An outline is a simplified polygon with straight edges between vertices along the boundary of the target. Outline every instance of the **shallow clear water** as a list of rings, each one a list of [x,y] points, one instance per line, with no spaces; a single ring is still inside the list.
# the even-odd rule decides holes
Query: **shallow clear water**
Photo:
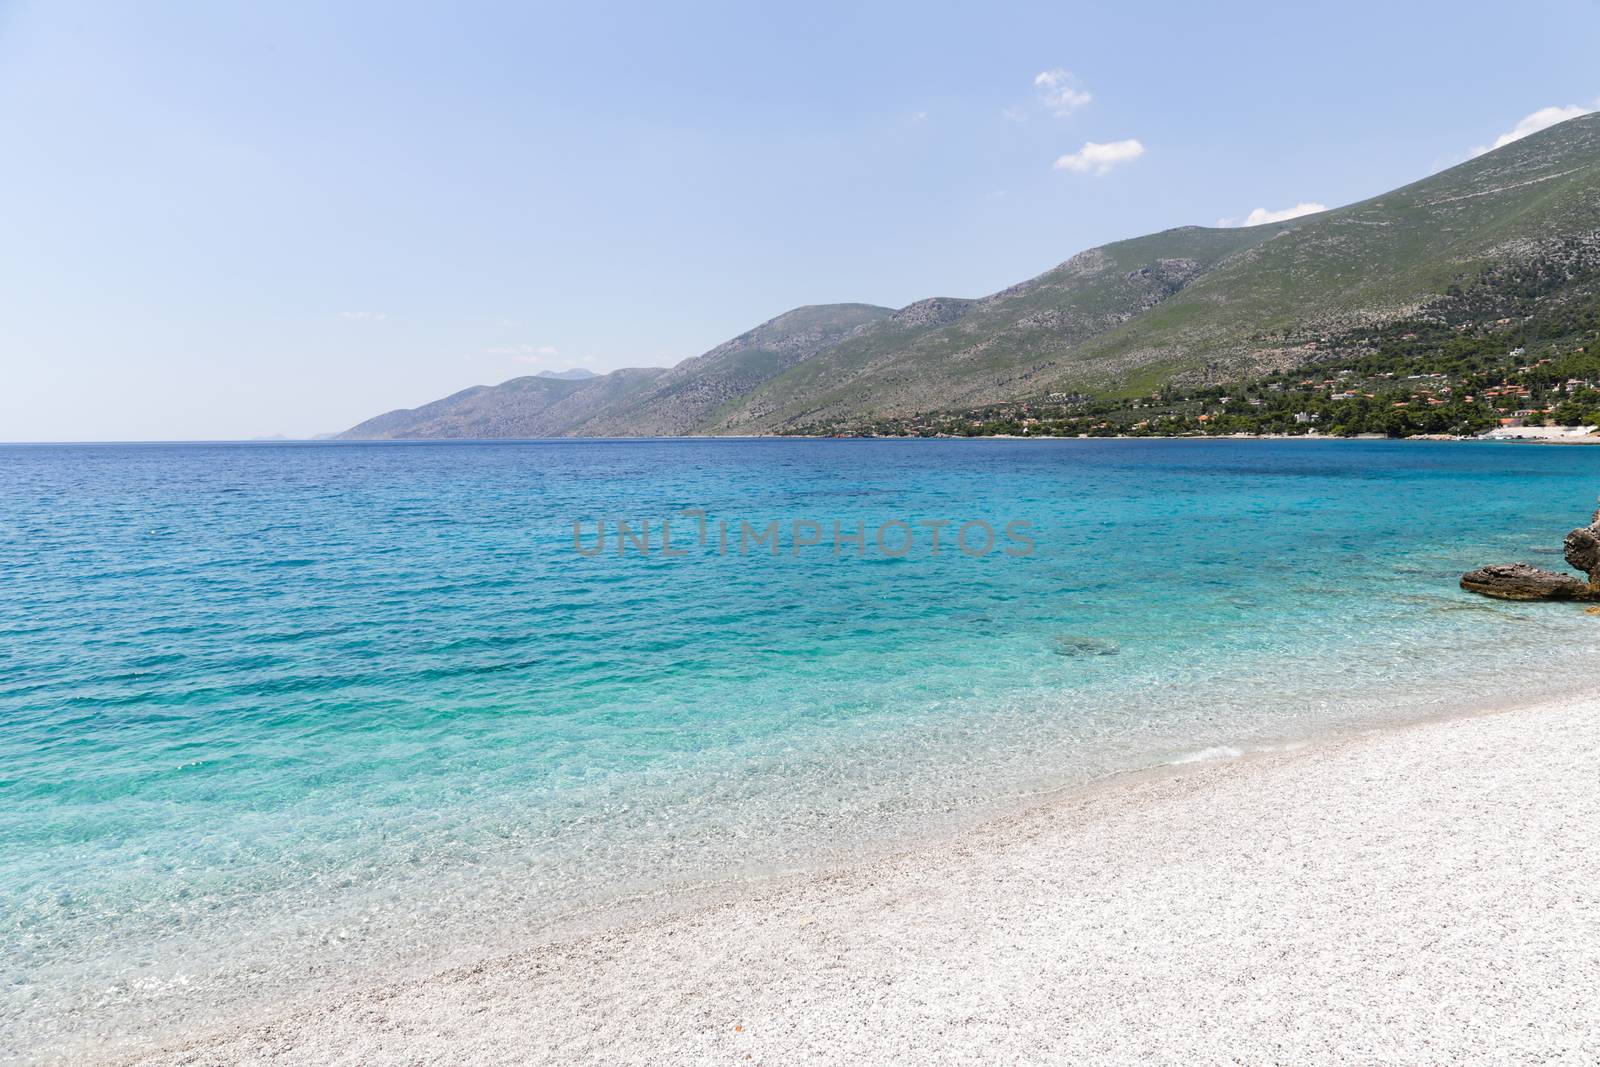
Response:
[[[733,877],[807,868],[969,822],[1044,790],[1214,749],[1240,750],[1589,685],[1600,649],[1600,621],[1569,605],[1496,605],[1458,592],[1459,573],[1484,562],[1525,559],[1558,569],[1560,536],[1591,513],[1600,484],[1600,449],[1378,442],[1128,441],[667,441],[661,442],[0,447],[0,1051],[24,1056],[58,1041],[146,1034],[362,971],[494,951],[586,908]],[[598,557],[574,551],[573,520],[592,549],[597,516],[651,521],[651,553],[617,553],[614,524]],[[738,552],[738,520],[781,523],[781,552]],[[975,519],[997,531],[995,549],[975,557],[952,544],[958,525]],[[872,531],[897,519],[917,538],[902,559],[879,552]],[[673,521],[674,558],[660,554],[660,520],[689,507],[708,513],[706,544],[691,517]],[[833,551],[833,522],[867,529],[867,552]],[[792,549],[794,519],[821,523],[823,544]],[[934,555],[923,521],[950,520]],[[729,552],[718,551],[717,519],[733,522]],[[1025,521],[1032,553],[1001,529]]]

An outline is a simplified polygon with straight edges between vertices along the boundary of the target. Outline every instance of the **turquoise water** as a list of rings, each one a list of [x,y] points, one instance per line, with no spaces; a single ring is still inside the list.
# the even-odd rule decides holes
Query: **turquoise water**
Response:
[[[1595,674],[1600,622],[1571,606],[1493,604],[1458,592],[1458,574],[1484,562],[1523,559],[1558,568],[1560,536],[1591,513],[1600,484],[1600,449],[1384,442],[1125,441],[672,441],[507,443],[0,447],[0,1053],[25,1056],[57,1043],[145,1035],[364,973],[500,950],[604,904],[648,905],[679,889],[831,863],[964,824],[1048,790],[1134,767],[1294,742],[1333,731],[1584,688]],[[781,551],[737,552],[739,520],[780,523]],[[951,545],[959,526],[977,520],[996,531],[995,548],[980,556]],[[651,552],[616,552],[617,518],[652,524]],[[879,552],[872,531],[898,519],[915,539],[900,559]],[[701,508],[711,524],[673,520],[674,557],[660,553],[660,519]],[[832,546],[833,522],[866,529],[866,552]],[[793,548],[793,521],[817,521],[823,544]],[[602,555],[578,553],[593,546],[597,518],[612,519]],[[718,519],[734,524],[729,553],[719,552]],[[931,553],[925,524],[941,520],[944,543]]]

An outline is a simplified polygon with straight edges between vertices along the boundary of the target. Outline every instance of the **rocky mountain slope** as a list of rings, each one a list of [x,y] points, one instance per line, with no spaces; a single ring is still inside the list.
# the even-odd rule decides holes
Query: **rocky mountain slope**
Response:
[[[739,407],[743,399],[775,377],[893,317],[890,309],[862,304],[804,306],[777,317],[699,356],[690,359],[665,372],[627,403],[604,412],[580,426],[576,432],[589,436],[667,436],[698,432],[704,427],[721,423],[723,409]]]
[[[577,380],[531,376],[520,377],[495,386],[476,386],[414,409],[396,410],[366,421],[340,435],[344,438],[367,439],[414,438],[530,438],[567,436],[602,413],[622,407],[667,371],[660,368],[623,369],[606,375]]]
[[[825,418],[914,412],[999,401],[1054,387],[1050,373],[1069,360],[1076,346],[1158,307],[1225,259],[1271,238],[1278,228],[1270,226],[1251,229],[1184,228],[1091,249],[1038,277],[976,301],[937,299],[916,303],[766,383],[739,404],[728,407],[705,427],[712,432],[757,432],[783,429]]]
[[[693,433],[723,406],[735,402],[774,376],[836,344],[856,331],[892,315],[891,309],[859,304],[806,306],[788,312],[673,368],[624,369],[601,376],[539,375],[517,378],[495,386],[477,386],[415,409],[393,411],[367,421],[340,435],[346,438],[526,438],[560,436],[669,436]]]
[[[798,308],[669,371],[630,370],[580,382],[525,379],[473,389],[411,411],[388,413],[346,432],[346,437],[429,437],[829,432],[876,419],[1076,393],[1138,395],[1168,383],[1220,382],[1317,361],[1319,338],[1398,320],[1498,267],[1550,260],[1554,251],[1595,242],[1600,228],[1600,114],[1574,119],[1382,196],[1324,213],[1266,226],[1231,229],[1186,227],[1091,249],[1038,277],[982,299],[933,298],[896,311],[859,304]],[[1559,278],[1549,298],[1561,299]]]

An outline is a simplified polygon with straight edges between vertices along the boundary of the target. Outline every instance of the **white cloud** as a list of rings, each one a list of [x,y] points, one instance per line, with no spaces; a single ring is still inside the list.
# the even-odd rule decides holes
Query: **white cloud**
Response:
[[[912,114],[912,122],[925,122],[928,118],[928,114],[925,110]]]
[[[356,320],[379,321],[387,319],[387,314],[382,312],[366,311],[341,311],[338,316],[345,319]]]
[[[1001,115],[1009,121],[1018,123],[1026,121],[1026,113],[1020,108],[1008,107],[1001,110]]]
[[[1313,202],[1301,202],[1291,207],[1274,211],[1259,207],[1254,209],[1243,219],[1235,217],[1218,219],[1217,227],[1248,227],[1284,221],[1329,210],[1324,204]]]
[[[1092,172],[1098,175],[1106,174],[1115,166],[1137,159],[1144,154],[1145,148],[1136,138],[1106,143],[1086,142],[1079,151],[1059,157],[1054,164],[1055,169],[1079,172]]]
[[[485,350],[488,354],[514,357],[517,361],[535,364],[539,364],[560,354],[556,346],[550,345],[516,344],[518,345],[494,346]]]
[[[1072,74],[1064,69],[1055,69],[1039,73],[1033,81],[1043,103],[1058,116],[1064,116],[1092,101],[1092,94],[1081,88]]]
[[[1590,106],[1568,105],[1541,108],[1523,117],[1509,130],[1499,136],[1491,145],[1474,147],[1469,154],[1474,157],[1504,146],[1564,121],[1592,113],[1596,109]]]

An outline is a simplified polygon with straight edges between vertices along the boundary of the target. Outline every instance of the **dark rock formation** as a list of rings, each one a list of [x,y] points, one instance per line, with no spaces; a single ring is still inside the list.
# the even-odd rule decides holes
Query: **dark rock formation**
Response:
[[[1587,582],[1562,574],[1542,570],[1525,563],[1493,565],[1468,573],[1461,579],[1461,588],[1499,599],[1524,601],[1537,600],[1600,601],[1600,509],[1590,525],[1571,531],[1564,541],[1564,555],[1567,563],[1587,576]]]
[[[1542,570],[1525,563],[1513,563],[1488,566],[1466,574],[1461,580],[1461,587],[1466,590],[1501,599],[1521,601],[1542,600],[1577,600],[1600,599],[1600,595],[1592,593],[1590,586],[1571,576]]]
[[[1595,520],[1589,526],[1572,531],[1567,537],[1564,544],[1565,558],[1569,565],[1587,574],[1591,589],[1600,590],[1600,511],[1596,512]]]

